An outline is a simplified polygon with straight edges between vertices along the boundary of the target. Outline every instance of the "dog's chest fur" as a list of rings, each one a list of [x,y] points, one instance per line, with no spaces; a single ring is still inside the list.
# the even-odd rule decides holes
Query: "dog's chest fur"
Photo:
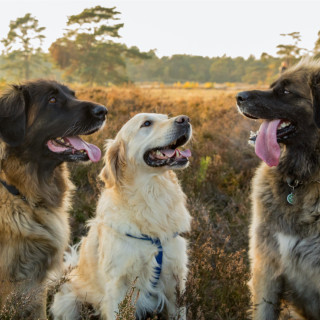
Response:
[[[299,308],[303,309],[306,304],[310,309],[304,312],[311,319],[320,315],[320,308],[307,301],[319,301],[320,295],[320,218],[320,185],[316,180],[294,189],[295,201],[292,205],[287,202],[287,195],[292,191],[279,176],[275,169],[269,169],[264,164],[258,169],[253,182],[253,192],[252,196],[253,206],[253,214],[250,233],[250,254],[253,262],[256,257],[257,253],[262,256],[266,263],[271,265],[275,272],[274,276],[282,278],[283,290],[283,298],[294,303]]]
[[[48,206],[43,203],[36,204],[32,201],[32,197],[26,200],[22,199],[20,195],[16,196],[9,193],[1,184],[0,189],[0,270],[1,278],[12,281],[22,281],[26,280],[42,282],[49,271],[61,264],[63,252],[67,245],[69,238],[68,210],[69,208],[69,188],[62,191],[56,207]],[[65,175],[66,185],[71,184]]]

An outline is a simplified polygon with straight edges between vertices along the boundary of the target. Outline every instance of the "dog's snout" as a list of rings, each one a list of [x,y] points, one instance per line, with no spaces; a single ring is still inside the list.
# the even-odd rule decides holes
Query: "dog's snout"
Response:
[[[236,96],[236,98],[238,105],[242,103],[243,102],[247,101],[249,99],[250,95],[248,91],[242,91],[244,92],[239,92]]]
[[[180,116],[178,116],[175,120],[176,123],[179,124],[186,124],[190,122],[190,118],[188,116],[182,115]]]
[[[91,114],[96,118],[100,120],[104,120],[108,112],[107,108],[101,105],[95,105],[91,110]]]

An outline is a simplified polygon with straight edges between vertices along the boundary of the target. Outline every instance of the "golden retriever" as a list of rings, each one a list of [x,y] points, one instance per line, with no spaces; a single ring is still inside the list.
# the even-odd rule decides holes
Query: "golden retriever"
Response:
[[[186,198],[172,169],[182,169],[188,165],[188,158],[191,154],[189,150],[177,149],[188,142],[191,136],[192,130],[188,116],[179,116],[169,119],[166,115],[141,113],[135,116],[124,125],[114,140],[108,142],[105,163],[100,175],[105,185],[98,203],[96,217],[89,222],[90,229],[87,237],[82,240],[79,261],[75,269],[71,271],[68,282],[63,285],[60,292],[56,294],[52,309],[55,319],[75,319],[79,316],[77,308],[77,301],[92,303],[103,319],[115,319],[119,304],[124,298],[136,278],[135,287],[140,293],[132,299],[136,301],[136,317],[141,320],[148,314],[165,310],[170,319],[176,318],[185,319],[185,308],[176,309],[176,287],[183,292],[187,273],[187,244],[181,233],[189,231],[191,218],[186,207]]]

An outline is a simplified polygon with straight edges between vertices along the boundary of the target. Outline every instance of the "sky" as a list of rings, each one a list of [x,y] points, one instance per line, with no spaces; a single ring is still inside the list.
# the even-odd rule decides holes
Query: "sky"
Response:
[[[50,44],[63,35],[68,16],[79,13],[85,8],[89,8],[98,5],[109,7],[115,6],[121,13],[120,20],[125,25],[120,31],[121,37],[120,41],[128,46],[136,46],[144,52],[154,48],[159,57],[177,54],[186,54],[213,57],[226,55],[233,57],[241,56],[246,58],[251,54],[259,58],[262,52],[266,52],[272,55],[276,55],[277,45],[290,43],[290,38],[280,36],[281,33],[300,32],[302,40],[299,45],[312,51],[320,29],[320,1],[257,0],[253,1],[229,0],[220,1],[214,0],[83,0],[0,0],[0,39],[5,38],[9,30],[10,21],[30,13],[39,20],[39,25],[46,27],[45,33],[46,39],[43,45],[43,50],[47,51]]]

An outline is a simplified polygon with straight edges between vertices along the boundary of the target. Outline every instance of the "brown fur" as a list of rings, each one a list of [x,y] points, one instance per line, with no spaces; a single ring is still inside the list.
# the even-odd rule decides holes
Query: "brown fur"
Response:
[[[72,186],[66,166],[62,165],[55,170],[50,184],[43,183],[36,175],[28,171],[32,170],[28,165],[14,159],[9,158],[2,161],[2,170],[0,178],[17,187],[28,200],[26,201],[9,193],[4,187],[0,187],[0,262],[1,284],[0,289],[1,303],[6,303],[7,295],[17,287],[23,292],[37,293],[42,296],[42,301],[36,298],[34,300],[35,305],[28,306],[33,313],[34,320],[45,316],[45,294],[41,292],[44,290],[47,273],[61,265],[63,253],[69,241],[68,209],[70,208],[70,193]],[[7,293],[1,290],[5,282],[9,282],[5,285]],[[27,309],[25,315],[29,315]]]
[[[12,317],[16,319],[46,319],[46,282],[49,272],[57,269],[61,266],[64,252],[69,240],[69,231],[68,214],[73,186],[69,178],[69,174],[65,161],[75,161],[76,153],[64,154],[52,152],[47,148],[47,141],[58,137],[62,137],[69,128],[69,135],[86,134],[77,130],[76,123],[83,128],[87,123],[87,129],[90,133],[100,127],[104,121],[106,109],[102,106],[77,100],[73,92],[66,87],[53,81],[46,81],[42,80],[27,83],[19,87],[14,86],[5,93],[0,99],[0,180],[18,189],[19,195],[11,194],[4,185],[0,182],[0,315],[6,304],[15,303],[13,297],[20,296],[20,300],[26,299],[27,303],[16,306],[18,313]],[[57,98],[55,103],[48,102],[53,97]],[[6,127],[7,122],[15,124]],[[85,160],[83,153],[80,160]]]
[[[270,90],[262,91],[257,90],[239,93],[237,97],[239,110],[245,115],[256,118],[272,120],[277,119],[284,119],[291,122],[291,132],[282,137],[277,133],[277,139],[281,146],[281,155],[279,164],[275,167],[268,167],[264,162],[257,170],[252,186],[253,213],[250,231],[250,253],[252,276],[250,284],[252,295],[253,320],[272,320],[281,318],[289,315],[290,319],[320,319],[320,136],[319,132],[320,114],[320,62],[306,59],[296,66],[283,73],[277,81],[272,85]],[[288,183],[293,184],[295,180],[298,184],[294,190],[294,204],[289,204],[287,200],[288,195],[292,190]]]

